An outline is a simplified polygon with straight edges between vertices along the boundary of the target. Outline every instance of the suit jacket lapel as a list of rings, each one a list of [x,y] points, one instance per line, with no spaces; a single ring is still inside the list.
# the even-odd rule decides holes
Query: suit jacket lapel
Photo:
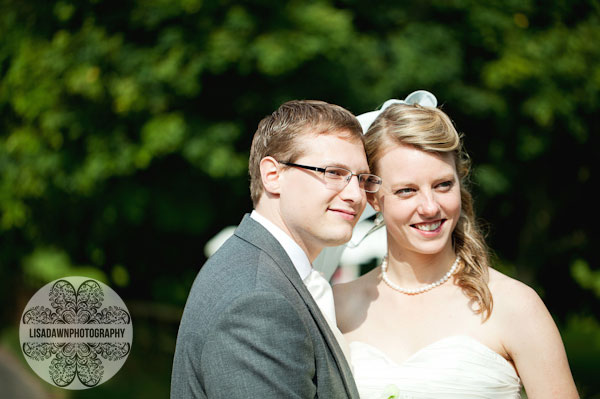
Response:
[[[272,258],[305,302],[333,355],[341,374],[348,395],[352,397],[352,392],[355,392],[353,380],[352,374],[344,355],[333,333],[315,301],[302,280],[288,255],[276,239],[261,225],[246,214],[234,234],[239,237],[251,243],[259,248]]]

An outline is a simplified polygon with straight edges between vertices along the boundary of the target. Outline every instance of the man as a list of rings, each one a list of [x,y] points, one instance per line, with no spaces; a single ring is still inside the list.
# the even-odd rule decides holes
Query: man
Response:
[[[338,335],[330,286],[312,268],[311,263],[324,247],[339,245],[351,239],[353,228],[366,205],[366,191],[376,192],[382,180],[369,174],[360,125],[353,115],[341,107],[318,101],[289,101],[260,122],[251,147],[249,169],[254,212],[244,217],[233,236],[208,260],[199,273],[190,292],[179,330],[173,368],[171,398],[359,398]]]

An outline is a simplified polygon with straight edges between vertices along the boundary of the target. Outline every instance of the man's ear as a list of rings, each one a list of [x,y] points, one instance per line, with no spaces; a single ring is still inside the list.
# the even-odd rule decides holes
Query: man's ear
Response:
[[[261,159],[259,166],[260,166],[261,179],[265,192],[272,194],[280,194],[280,181],[279,183],[280,173],[279,164],[272,156],[268,156]]]
[[[380,212],[381,211],[381,207],[379,201],[380,200],[376,197],[375,193],[367,193],[367,200],[372,207],[376,212]]]

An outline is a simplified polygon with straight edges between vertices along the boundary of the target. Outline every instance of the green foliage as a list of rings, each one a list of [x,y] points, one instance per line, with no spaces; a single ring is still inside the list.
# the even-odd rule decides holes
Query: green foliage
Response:
[[[594,381],[597,377],[597,370],[598,358],[600,358],[600,325],[597,319],[589,316],[581,315],[577,315],[569,318],[561,334],[568,354],[570,366],[579,381]],[[577,387],[581,398],[598,398],[600,392],[596,384],[578,382]]]
[[[593,291],[596,296],[600,298],[600,270],[592,270],[589,265],[585,260],[581,259],[576,259],[571,266],[571,273],[576,282],[584,288],[588,289]]]
[[[34,284],[39,284],[41,279],[42,282],[47,282],[55,280],[65,276],[85,276],[93,278],[106,283],[107,281],[106,276],[101,271],[89,266],[75,266],[70,263],[69,255],[62,251],[51,248],[36,248],[32,254],[23,259],[23,272],[26,278],[31,279]]]
[[[412,3],[354,0],[216,2],[211,0],[87,1],[2,0],[0,8],[0,289],[5,306],[0,317],[3,323],[19,318],[21,298],[47,281],[64,274],[88,274],[117,286],[122,297],[182,305],[193,279],[204,259],[203,244],[223,227],[238,223],[243,213],[251,209],[246,168],[251,137],[260,119],[291,98],[315,98],[337,103],[358,114],[375,109],[389,98],[401,98],[417,88],[433,91],[458,128],[474,161],[473,180],[478,213],[489,225],[489,240],[500,262],[511,274],[536,288],[560,321],[576,311],[600,316],[597,288],[598,260],[593,243],[593,207],[586,207],[598,169],[595,161],[600,100],[600,6],[597,0],[555,1],[548,2],[451,0]],[[575,212],[590,208],[592,215]]]

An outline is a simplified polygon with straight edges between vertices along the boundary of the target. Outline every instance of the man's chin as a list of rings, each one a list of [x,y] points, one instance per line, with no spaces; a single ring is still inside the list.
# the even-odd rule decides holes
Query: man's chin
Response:
[[[332,234],[327,240],[323,240],[326,242],[325,246],[328,247],[332,247],[339,246],[345,244],[351,240],[352,236],[352,231],[348,232],[341,232],[338,234]]]

